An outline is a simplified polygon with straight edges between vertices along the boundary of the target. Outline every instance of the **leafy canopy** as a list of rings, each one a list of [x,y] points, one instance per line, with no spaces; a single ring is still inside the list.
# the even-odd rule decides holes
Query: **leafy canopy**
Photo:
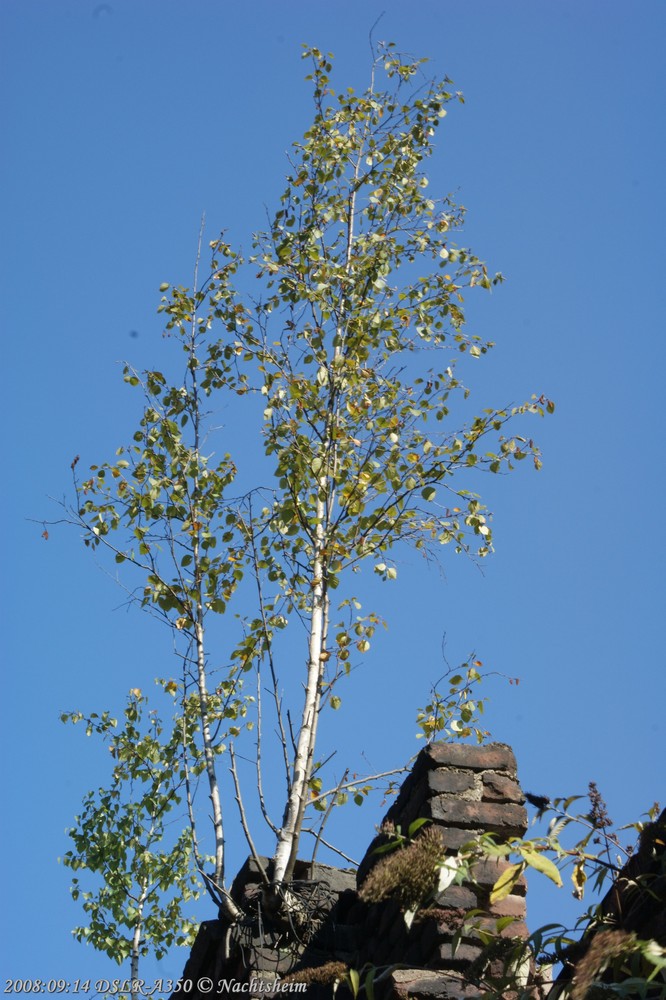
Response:
[[[258,807],[276,842],[271,889],[281,905],[291,905],[286,890],[304,829],[320,839],[322,830],[307,826],[313,808],[328,819],[330,803],[343,802],[349,789],[360,802],[370,785],[344,775],[326,796],[316,755],[319,720],[324,709],[340,707],[339,683],[370,647],[380,614],[361,614],[354,575],[365,563],[384,582],[397,578],[396,551],[407,544],[431,556],[446,546],[483,559],[492,549],[491,518],[475,488],[479,473],[509,470],[528,455],[541,466],[535,443],[508,430],[515,417],[554,409],[543,396],[514,406],[485,407],[465,421],[469,391],[458,372],[459,359],[477,364],[493,345],[466,330],[463,295],[472,288],[490,289],[503,279],[457,241],[465,216],[452,197],[433,198],[424,169],[448,104],[460,99],[448,79],[427,81],[422,62],[403,59],[388,45],[378,53],[368,90],[333,92],[330,59],[315,48],[306,49],[314,108],[312,124],[293,148],[285,191],[266,231],[257,235],[247,263],[222,236],[212,242],[209,275],[199,282],[199,256],[192,288],[161,285],[166,332],[183,349],[184,375],[174,382],[157,369],[141,375],[127,365],[123,378],[145,395],[143,415],[131,443],[80,481],[75,469],[76,504],[71,513],[92,550],[104,547],[131,570],[127,585],[133,599],[172,628],[181,670],[166,686],[175,700],[174,737],[156,739],[148,795],[135,801],[137,775],[116,775],[107,797],[122,798],[118,783],[132,786],[108,836],[126,842],[126,831],[153,821],[152,805],[161,796],[175,802],[173,766],[184,781],[189,769],[206,781],[212,806],[214,871],[206,887],[233,920],[239,914],[225,887],[225,802],[235,798],[250,849],[256,853],[236,765],[235,745],[255,758]],[[237,400],[234,419],[257,429],[273,478],[242,487],[233,429],[215,429],[215,413],[228,399]],[[476,708],[468,689],[479,677],[468,670],[452,685],[449,702],[436,697],[418,720],[427,736],[443,731],[441,706],[460,701],[462,717],[446,731],[467,734]],[[263,793],[263,745],[276,734],[286,799],[268,802]],[[185,840],[201,869],[196,836],[200,806],[188,790]],[[77,832],[72,860],[96,868]],[[233,783],[226,791],[217,763],[223,754]],[[81,830],[90,829],[97,806],[89,799]],[[124,853],[117,864],[126,874],[132,866]]]

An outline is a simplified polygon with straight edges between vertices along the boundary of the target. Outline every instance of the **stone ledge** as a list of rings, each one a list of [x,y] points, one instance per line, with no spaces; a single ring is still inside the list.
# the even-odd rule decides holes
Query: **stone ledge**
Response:
[[[495,743],[478,746],[456,743],[442,743],[431,743],[422,753],[431,767],[445,766],[478,771],[495,770],[509,773],[511,777],[515,777],[517,768],[515,756],[511,748],[507,744]]]

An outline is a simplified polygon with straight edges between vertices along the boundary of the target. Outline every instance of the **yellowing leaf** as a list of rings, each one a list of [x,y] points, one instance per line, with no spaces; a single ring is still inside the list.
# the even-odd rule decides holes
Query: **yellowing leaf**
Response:
[[[142,693],[141,689],[137,688],[133,688],[131,689],[130,690],[130,694],[134,697],[138,699],[142,697]]]
[[[558,887],[562,886],[562,880],[559,871],[553,862],[541,853],[526,846],[520,848],[520,853],[529,866],[541,872],[553,881]]]
[[[583,899],[585,884],[587,880],[587,876],[584,869],[584,863],[581,859],[575,865],[571,876],[574,887],[574,895],[576,899],[581,900]]]
[[[518,863],[510,866],[501,874],[495,883],[491,891],[489,899],[491,906],[500,901],[510,894],[517,883],[524,869],[524,863]]]

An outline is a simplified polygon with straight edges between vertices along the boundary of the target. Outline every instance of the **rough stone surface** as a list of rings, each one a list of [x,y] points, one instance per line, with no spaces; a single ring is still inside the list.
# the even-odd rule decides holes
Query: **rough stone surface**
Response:
[[[498,916],[512,916],[518,919],[524,919],[526,912],[526,902],[524,896],[519,896],[511,894],[500,901],[495,903],[493,907],[493,913]]]
[[[391,996],[393,1000],[407,1000],[411,998],[415,1000],[469,1000],[482,994],[477,986],[469,986],[463,982],[461,978],[441,973],[434,973],[430,971],[413,969],[397,969],[391,975],[392,991]]]
[[[444,907],[459,908],[469,909],[477,906],[478,901],[477,896],[471,889],[460,885],[453,885],[448,887],[445,891],[438,894],[435,899],[436,905]]]
[[[462,942],[456,947],[452,942],[446,942],[440,945],[439,954],[441,960],[445,967],[454,968],[461,968],[478,958],[482,950],[481,944],[477,943],[468,943]]]
[[[402,785],[397,797],[392,804],[387,814],[387,819],[396,814],[402,816],[416,805],[420,805],[427,797],[427,759],[424,755],[425,751],[421,751],[417,757],[412,770]]]
[[[483,796],[484,800],[493,800],[499,802],[504,802],[524,804],[525,798],[519,785],[516,781],[506,776],[491,772],[486,772],[482,774]]]
[[[442,768],[438,768],[430,772],[428,776],[428,788],[431,794],[450,793],[464,793],[470,790],[475,790],[477,787],[475,780],[474,773],[469,771],[455,771]],[[480,787],[479,789],[479,799],[481,796]]]
[[[511,803],[504,804],[485,802],[472,802],[444,796],[437,796],[430,800],[428,804],[432,819],[448,826],[459,827],[472,827],[479,831],[499,833],[503,836],[523,836],[527,828],[527,815],[524,807]]]
[[[503,872],[511,866],[511,862],[501,859],[493,859],[489,858],[480,860],[475,863],[473,873],[475,882],[485,888],[491,888]],[[517,883],[513,891],[524,896],[526,891],[526,880],[522,875]]]
[[[443,842],[449,851],[453,853],[457,852],[463,845],[475,840],[479,833],[479,829],[475,830],[466,828],[440,827]]]
[[[500,744],[489,744],[478,746],[456,743],[441,743],[432,743],[425,751],[431,767],[447,766],[456,768],[460,767],[479,771],[490,770],[503,771],[515,776],[516,772],[516,760],[512,750],[508,745]]]

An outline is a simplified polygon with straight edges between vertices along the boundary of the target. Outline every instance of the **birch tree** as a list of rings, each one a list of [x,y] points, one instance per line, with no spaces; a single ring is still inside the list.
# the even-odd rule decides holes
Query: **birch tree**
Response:
[[[453,550],[483,560],[492,550],[491,516],[478,492],[481,471],[498,473],[527,458],[539,469],[539,453],[531,439],[515,433],[515,418],[553,410],[544,396],[508,406],[484,405],[472,417],[461,364],[472,370],[494,345],[466,328],[463,296],[471,289],[489,290],[502,281],[461,240],[465,211],[449,196],[431,196],[425,167],[449,103],[463,100],[448,79],[428,81],[422,61],[404,60],[388,45],[379,52],[367,91],[332,90],[330,58],[314,48],[305,50],[313,96],[313,123],[292,150],[285,191],[266,231],[255,236],[253,254],[244,262],[224,237],[214,240],[205,279],[199,259],[192,288],[163,284],[161,307],[167,333],[183,350],[184,378],[173,382],[158,370],[141,374],[126,367],[125,380],[145,393],[144,414],[131,444],[81,478],[74,465],[76,502],[68,516],[82,528],[86,546],[109,549],[129,573],[125,582],[132,599],[165,622],[174,634],[181,670],[172,688],[176,716],[196,702],[197,722],[184,748],[187,765],[205,782],[211,806],[213,869],[206,886],[231,923],[241,915],[226,889],[224,825],[236,800],[249,846],[259,861],[236,760],[237,746],[253,744],[259,810],[274,839],[273,864],[263,872],[267,899],[276,909],[295,905],[289,889],[308,813],[342,800],[350,790],[361,798],[368,785],[347,775],[326,794],[315,758],[320,724],[340,703],[342,681],[369,650],[380,613],[360,614],[355,575],[363,568],[388,583],[397,579],[398,554],[407,545],[433,557]],[[215,430],[215,412],[231,399],[245,428],[253,422],[272,480],[239,486],[249,464],[234,452],[234,434]],[[284,800],[276,815],[263,792],[264,743],[277,732],[271,756],[282,761]],[[204,836],[196,802],[188,811],[190,826]],[[293,677],[300,681],[300,703],[293,701]]]

